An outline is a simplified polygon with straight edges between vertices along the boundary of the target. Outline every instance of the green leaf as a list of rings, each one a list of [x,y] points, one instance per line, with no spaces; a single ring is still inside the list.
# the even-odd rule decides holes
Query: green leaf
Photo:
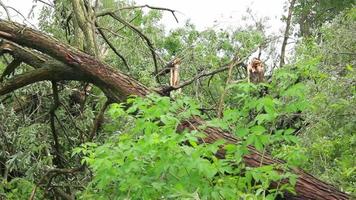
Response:
[[[239,128],[235,130],[235,135],[241,138],[245,137],[247,134],[248,136],[249,130],[246,128]]]

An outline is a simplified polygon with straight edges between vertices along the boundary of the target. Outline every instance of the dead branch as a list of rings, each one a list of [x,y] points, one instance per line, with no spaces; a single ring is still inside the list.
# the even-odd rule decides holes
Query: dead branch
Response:
[[[30,47],[51,56],[59,61],[66,63],[65,67],[67,71],[68,66],[73,70],[74,74],[70,74],[70,78],[76,78],[78,75],[97,86],[111,99],[124,99],[128,96],[134,94],[145,96],[151,91],[147,87],[135,80],[129,77],[123,73],[100,61],[89,55],[82,52],[51,37],[29,28],[23,26],[16,23],[0,20],[0,37],[24,46]],[[117,87],[118,84],[126,85],[128,87]],[[106,75],[110,74],[110,76]]]
[[[44,54],[39,53],[20,46],[12,42],[4,40],[3,39],[0,43],[0,51],[4,53],[8,53],[15,59],[20,60],[34,68],[46,67],[51,60],[54,61],[53,59]],[[62,65],[64,64],[57,61],[57,65]]]

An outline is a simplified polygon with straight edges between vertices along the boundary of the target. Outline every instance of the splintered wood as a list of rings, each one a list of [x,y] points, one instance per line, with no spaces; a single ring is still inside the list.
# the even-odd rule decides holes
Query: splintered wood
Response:
[[[254,83],[259,83],[264,81],[264,68],[263,64],[261,60],[257,58],[253,58],[249,65],[248,64],[247,71],[248,77],[248,81]]]

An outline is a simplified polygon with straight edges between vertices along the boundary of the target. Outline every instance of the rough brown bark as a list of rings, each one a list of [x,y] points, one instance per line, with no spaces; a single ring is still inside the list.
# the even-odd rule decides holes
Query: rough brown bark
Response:
[[[17,24],[7,22],[0,19],[0,38],[6,39],[23,46],[35,49],[56,59],[67,65],[69,69],[74,71],[87,79],[88,81],[93,83],[103,90],[110,100],[116,101],[120,101],[124,99],[129,95],[143,96],[155,91],[148,88],[137,81],[105,64],[91,56],[70,47],[44,34]],[[336,189],[332,186],[321,181],[300,169],[290,169],[299,176],[295,187],[297,195],[286,194],[287,199],[305,199],[328,200],[341,200],[350,198],[348,195]],[[254,147],[249,147],[250,153],[244,157],[245,164],[252,167],[257,167],[261,165],[280,164],[284,161],[274,159],[268,155],[260,153]],[[204,142],[213,142],[220,139],[223,139],[230,143],[235,143],[239,141],[229,133],[217,128],[207,127],[204,131],[207,136]],[[194,118],[189,121],[183,122],[179,128],[186,128],[193,129],[205,123],[201,118]],[[217,157],[224,158],[224,151],[222,150],[217,153]]]

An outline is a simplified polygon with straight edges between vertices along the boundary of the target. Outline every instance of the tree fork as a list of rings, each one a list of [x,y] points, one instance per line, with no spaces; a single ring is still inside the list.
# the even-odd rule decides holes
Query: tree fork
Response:
[[[0,20],[0,37],[6,39],[23,46],[35,49],[56,59],[67,65],[75,71],[82,73],[82,76],[87,76],[89,80],[103,90],[109,99],[115,101],[121,101],[127,98],[129,95],[144,96],[154,91],[121,72],[112,68],[108,65],[103,63],[91,56],[77,50],[54,39],[40,32],[12,22]],[[296,195],[285,193],[285,198],[298,200],[305,199],[328,200],[342,200],[350,199],[350,196],[338,190],[332,186],[316,178],[300,169],[290,169],[298,176],[295,188]],[[244,161],[248,166],[255,167],[262,165],[279,164],[284,162],[272,158],[268,155],[264,155],[252,147],[249,146],[250,154],[244,156]],[[207,127],[204,131],[207,137],[203,139],[210,143],[220,139],[223,139],[230,143],[235,143],[239,140],[227,132],[217,128]],[[181,123],[180,128],[186,128],[193,129],[205,123],[202,119],[195,117],[188,121]],[[218,152],[218,157],[224,158],[224,150]]]

